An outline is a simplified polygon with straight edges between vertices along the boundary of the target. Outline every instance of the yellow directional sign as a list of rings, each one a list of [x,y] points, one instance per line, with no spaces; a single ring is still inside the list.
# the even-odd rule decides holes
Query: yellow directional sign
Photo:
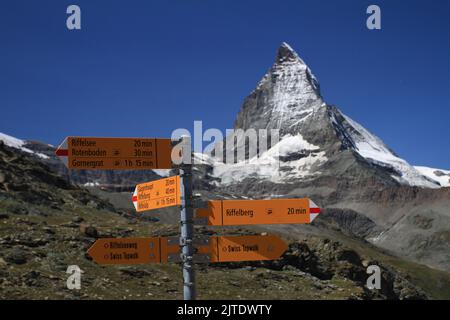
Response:
[[[80,170],[84,169],[95,170],[130,170],[153,169],[168,169],[172,168],[171,154],[172,150],[172,144],[170,139],[142,138],[109,138],[87,137],[67,137],[55,152],[69,169],[73,169]]]
[[[172,206],[181,205],[180,192],[180,176],[173,176],[162,179],[137,185],[133,194],[132,200],[137,212],[139,212]]]
[[[208,201],[208,208],[204,209],[197,209],[197,218],[206,218],[208,225],[222,226],[241,225],[272,224],[304,224],[311,223],[317,216],[320,212],[320,209],[314,202],[307,198],[301,199],[286,199],[264,200],[220,200]]]

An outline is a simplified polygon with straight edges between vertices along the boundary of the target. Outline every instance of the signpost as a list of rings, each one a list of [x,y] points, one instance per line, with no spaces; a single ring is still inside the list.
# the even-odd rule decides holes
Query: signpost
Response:
[[[274,235],[267,235],[263,236],[259,235],[249,235],[245,236],[214,236],[210,238],[208,249],[204,247],[199,248],[199,253],[208,254],[210,255],[210,262],[227,262],[246,261],[269,260],[278,259],[288,248],[287,244],[278,237]]]
[[[172,206],[181,205],[180,192],[180,176],[173,176],[167,178],[145,183],[137,185],[133,194],[132,200],[137,212],[139,212]]]
[[[182,259],[173,259],[173,257],[180,254],[180,246],[177,238],[173,237],[145,237],[141,238],[99,238],[88,250],[88,255],[97,263],[103,265],[129,265],[144,264],[165,263],[173,261],[182,261]],[[271,260],[278,259],[288,248],[287,244],[278,237],[274,235],[248,235],[246,236],[210,236],[207,245],[199,246],[197,253],[209,257],[201,261],[212,263],[244,261]],[[195,254],[192,252],[192,260],[195,260]]]
[[[171,254],[179,252],[179,243],[170,244],[168,240],[170,238],[158,237],[148,237],[146,238],[103,238],[96,240],[94,244],[89,248],[88,253],[96,263],[104,265],[131,265],[140,264],[161,263],[168,262],[168,258]]]
[[[182,177],[181,190],[183,196],[181,205],[180,218],[180,245],[182,252],[180,256],[182,261],[183,271],[183,284],[184,300],[194,300],[196,297],[196,285],[194,265],[193,257],[194,253],[194,248],[193,244],[194,238],[194,209],[192,205],[192,161],[190,151],[188,154],[185,150],[190,150],[191,140],[189,136],[184,136],[181,141],[183,161],[184,163],[179,170],[180,176]]]
[[[110,265],[128,265],[173,262],[182,262],[184,285],[184,299],[193,300],[196,296],[196,285],[194,267],[194,262],[225,262],[267,260],[278,259],[288,248],[287,244],[275,235],[213,236],[203,241],[194,238],[194,208],[192,192],[191,138],[186,136],[179,140],[181,149],[173,148],[171,139],[139,138],[115,138],[69,137],[57,148],[56,154],[70,170],[115,170],[162,169],[177,168],[179,175],[137,185],[132,196],[132,200],[137,212],[145,211],[172,206],[180,206],[180,237],[110,238],[100,238],[89,248],[88,253],[96,263]],[[299,199],[253,200],[209,200],[207,209],[196,209],[196,219],[204,221],[206,225],[216,226],[311,223],[320,212],[320,208],[310,199]],[[175,155],[176,159],[172,159],[172,150]]]
[[[170,139],[140,138],[109,138],[87,137],[67,137],[55,152],[69,169],[80,170],[84,169],[93,170],[129,170],[168,169],[172,168],[171,154],[172,146]]]
[[[220,226],[270,224],[300,224],[311,223],[317,216],[320,212],[320,209],[314,202],[307,198],[301,199],[286,199],[264,200],[222,200],[208,201],[208,209],[196,209],[196,218],[202,218],[207,219],[207,225]]]

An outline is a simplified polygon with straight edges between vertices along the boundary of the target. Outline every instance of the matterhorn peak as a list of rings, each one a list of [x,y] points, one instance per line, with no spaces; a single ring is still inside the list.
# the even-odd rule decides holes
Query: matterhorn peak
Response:
[[[283,42],[277,51],[276,62],[281,63],[287,61],[297,61],[301,63],[301,64],[305,64],[304,62],[295,51],[288,43],[284,42]]]
[[[275,63],[272,68],[273,74],[278,75],[285,75],[303,78],[306,81],[305,86],[306,91],[314,91],[318,98],[321,98],[320,89],[320,85],[317,79],[314,75],[311,70],[292,47],[284,41],[278,49]]]
[[[299,127],[323,106],[324,102],[321,97],[319,84],[310,69],[293,49],[287,43],[283,42],[277,52],[276,61],[260,81],[258,85],[246,99],[241,109],[235,122],[235,128],[277,129],[281,129],[281,134],[285,134],[291,132],[297,132]]]

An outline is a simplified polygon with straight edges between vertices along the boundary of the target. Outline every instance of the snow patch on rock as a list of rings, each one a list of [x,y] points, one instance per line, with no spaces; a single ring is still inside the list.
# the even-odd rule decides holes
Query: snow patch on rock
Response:
[[[281,139],[277,144],[259,156],[254,157],[245,161],[229,164],[214,160],[214,158],[206,159],[204,154],[202,160],[206,163],[213,165],[213,176],[220,179],[221,184],[225,185],[237,183],[247,178],[255,178],[268,180],[275,183],[282,183],[287,182],[292,179],[301,179],[320,174],[320,172],[313,170],[313,167],[320,165],[328,160],[324,152],[318,147],[308,142],[300,135],[293,136],[289,134]]]
[[[85,187],[97,187],[101,185],[97,182],[88,182],[82,185]]]
[[[170,173],[171,173],[171,169],[153,169],[153,172],[162,177],[169,177]]]
[[[0,140],[4,142],[7,146],[20,150],[27,153],[33,154],[43,159],[50,159],[47,155],[40,153],[35,152],[23,146],[27,143],[25,141],[2,133],[0,133]]]
[[[450,187],[450,170],[447,170],[432,168],[421,166],[415,166],[414,168],[420,172],[422,174],[427,177],[436,181],[443,187]]]
[[[396,155],[377,137],[371,133],[358,123],[347,116],[343,114],[343,116],[348,123],[352,126],[354,130],[349,130],[348,134],[353,141],[355,146],[355,151],[364,158],[375,164],[393,169],[400,175],[392,175],[392,177],[402,184],[407,184],[412,186],[416,186],[430,188],[440,188],[439,184],[434,180],[428,178],[407,162]]]

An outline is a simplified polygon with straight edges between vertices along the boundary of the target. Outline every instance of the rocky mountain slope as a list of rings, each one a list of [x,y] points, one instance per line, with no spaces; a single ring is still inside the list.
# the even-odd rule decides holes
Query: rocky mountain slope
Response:
[[[132,266],[99,266],[89,259],[85,252],[98,237],[169,236],[178,234],[178,223],[167,224],[130,215],[93,195],[86,190],[68,183],[30,155],[9,147],[0,142],[0,299],[180,299],[182,294],[181,267],[175,264]],[[202,265],[197,266],[199,299],[411,299],[450,298],[450,275],[393,257],[361,242],[349,239],[338,241],[323,237],[304,235],[302,239],[286,237],[290,247],[280,260],[267,262]],[[382,269],[382,289],[377,292],[365,288],[366,275],[365,269],[368,264],[378,264]],[[78,265],[83,271],[81,279],[81,290],[69,290],[66,286],[68,265]],[[218,230],[199,227],[196,233],[207,235]],[[250,230],[235,228],[229,232],[237,234],[255,233]]]

